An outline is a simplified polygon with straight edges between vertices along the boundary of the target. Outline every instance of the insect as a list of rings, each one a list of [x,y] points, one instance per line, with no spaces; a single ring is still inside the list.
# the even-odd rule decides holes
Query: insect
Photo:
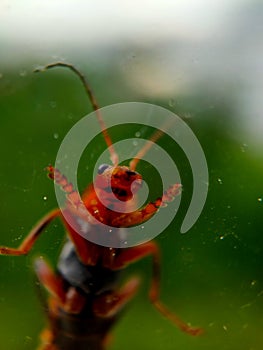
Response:
[[[65,175],[51,165],[47,167],[49,177],[65,192],[65,205],[63,209],[58,208],[53,210],[44,216],[32,229],[22,242],[18,248],[0,247],[0,255],[14,255],[18,256],[28,254],[36,241],[49,223],[58,217],[62,220],[66,229],[68,239],[62,250],[55,270],[43,259],[37,259],[35,263],[35,270],[40,283],[45,287],[49,294],[48,305],[48,327],[41,333],[41,344],[38,350],[65,350],[75,348],[79,349],[104,350],[107,345],[107,341],[110,331],[122,313],[123,309],[135,294],[139,286],[139,279],[135,277],[129,279],[124,285],[120,286],[120,272],[129,265],[147,256],[152,256],[152,278],[149,293],[149,298],[153,306],[163,315],[183,331],[192,335],[198,335],[202,332],[202,328],[192,328],[184,322],[174,313],[169,310],[160,300],[160,254],[158,246],[153,240],[133,247],[123,248],[105,247],[87,240],[76,231],[65,218],[63,214],[67,214],[72,222],[86,223],[89,230],[93,235],[103,229],[102,223],[118,228],[125,228],[143,223],[149,219],[163,206],[169,203],[180,191],[181,184],[171,185],[160,197],[138,209],[129,212],[125,211],[128,202],[134,194],[139,192],[142,181],[142,176],[136,170],[137,163],[143,154],[147,152],[149,146],[146,144],[131,161],[129,166],[118,165],[118,157],[101,115],[98,103],[84,75],[72,65],[64,62],[57,62],[45,66],[42,70],[58,67],[65,67],[73,71],[82,81],[101,127],[105,141],[109,150],[112,165],[103,164],[99,166],[97,175],[94,182],[85,190],[80,201],[76,191]],[[110,205],[110,209],[99,201],[98,192]],[[156,131],[149,140],[154,141],[161,137],[161,133]],[[83,215],[83,209],[88,209],[89,215]],[[118,205],[114,199],[118,198]],[[110,195],[111,190],[115,196]]]

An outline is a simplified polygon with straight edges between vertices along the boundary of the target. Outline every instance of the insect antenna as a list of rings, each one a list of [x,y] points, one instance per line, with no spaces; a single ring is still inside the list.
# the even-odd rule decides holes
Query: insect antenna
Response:
[[[64,67],[68,68],[74,72],[80,79],[87,93],[93,108],[95,112],[102,131],[104,139],[108,147],[110,155],[110,158],[114,166],[118,165],[118,156],[116,152],[112,143],[112,141],[109,135],[104,121],[101,114],[99,105],[98,104],[94,94],[85,76],[73,65],[68,63],[62,62],[56,62],[47,65],[42,68],[38,68],[33,71],[35,72],[39,72],[56,67]]]
[[[159,139],[163,136],[165,132],[174,122],[173,120],[170,120],[164,124],[162,128],[163,129],[157,129],[146,142],[144,146],[140,149],[131,161],[130,160],[129,166],[132,171],[135,171],[137,165],[142,158],[153,146],[157,141]]]

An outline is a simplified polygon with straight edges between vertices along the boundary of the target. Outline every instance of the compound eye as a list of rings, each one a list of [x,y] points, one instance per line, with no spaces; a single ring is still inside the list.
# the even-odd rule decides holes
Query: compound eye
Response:
[[[103,173],[110,165],[106,164],[101,164],[98,169],[98,173],[99,175]]]

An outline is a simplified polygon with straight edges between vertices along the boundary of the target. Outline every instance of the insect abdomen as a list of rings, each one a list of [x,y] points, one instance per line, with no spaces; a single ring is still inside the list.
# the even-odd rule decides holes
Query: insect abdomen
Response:
[[[41,349],[46,350],[52,349],[57,350],[70,350],[74,349],[83,350],[104,350],[105,340],[110,329],[115,322],[115,318],[108,318],[104,319],[92,316],[88,310],[83,310],[82,314],[74,315],[68,314],[59,309],[57,315],[52,316],[51,326],[52,340],[46,347],[42,347]]]
[[[114,271],[110,269],[105,268],[98,263],[97,265],[93,266],[85,265],[80,261],[78,257],[74,246],[71,241],[68,241],[63,248],[59,260],[57,267],[58,271],[66,282],[71,286],[75,287],[79,289],[86,294],[95,296],[100,294],[104,292],[113,290],[116,288],[119,281],[120,271]]]

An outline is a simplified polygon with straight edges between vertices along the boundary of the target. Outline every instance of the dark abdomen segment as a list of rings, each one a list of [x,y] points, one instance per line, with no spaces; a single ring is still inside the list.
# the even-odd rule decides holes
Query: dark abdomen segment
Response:
[[[50,344],[42,348],[44,350],[105,350],[105,340],[110,330],[116,321],[116,317],[106,318],[100,318],[95,316],[88,310],[83,310],[79,315],[69,315],[59,308],[56,315],[52,315],[50,327],[51,334],[51,338]]]

